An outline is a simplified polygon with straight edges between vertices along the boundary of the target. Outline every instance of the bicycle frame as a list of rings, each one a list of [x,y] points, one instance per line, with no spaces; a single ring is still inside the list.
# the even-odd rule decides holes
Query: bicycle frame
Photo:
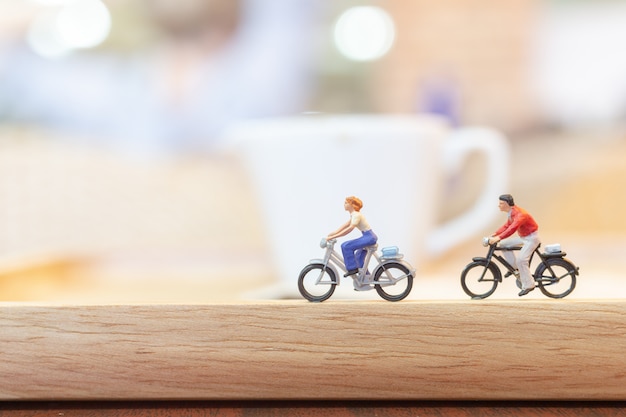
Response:
[[[368,274],[368,268],[372,256],[378,263],[375,270],[385,264],[386,260],[381,258],[376,252],[378,245],[373,245],[365,248],[367,252],[364,260],[363,267],[359,268],[359,272],[355,278],[358,284],[363,285],[371,284],[383,286],[394,285],[406,276],[395,278],[390,274],[386,274],[388,281],[371,282],[371,278],[374,274]],[[332,284],[340,285],[341,280],[337,268],[346,273],[347,269],[343,260],[343,256],[333,249],[337,240],[326,241],[325,245],[326,251],[323,259],[314,259],[310,261],[321,263],[326,267],[331,268],[335,274],[336,282],[327,282],[321,281],[324,275],[322,270],[316,282],[317,285]],[[415,273],[414,269],[404,261],[398,259],[394,261],[407,266],[411,274]]]
[[[488,263],[495,258],[509,273],[514,273],[517,269],[509,263],[503,256],[495,253],[497,251],[519,251],[522,246],[504,247],[500,247],[495,244],[489,247],[488,253],[486,258],[474,258],[474,260],[485,259]],[[545,265],[548,270],[554,275],[551,265],[545,261],[546,257],[539,251],[540,245],[533,251],[529,260],[529,265],[531,265],[536,253],[541,260],[541,263]],[[534,280],[539,280],[534,271],[532,274]],[[502,273],[497,279],[502,283]],[[563,257],[563,254],[558,254],[554,257]],[[578,268],[576,268],[575,273],[578,274]],[[482,280],[484,273],[483,274],[479,280]]]
[[[494,252],[498,251],[502,252],[509,251],[518,251],[522,248],[520,246],[510,247],[499,247],[496,245],[491,245],[490,249],[491,257],[488,256],[488,259],[494,258],[500,262],[500,264],[506,268],[508,272],[513,273],[516,271],[516,268],[507,261],[504,257]],[[529,260],[529,266],[531,265],[535,254],[539,254],[541,256],[539,252],[539,245],[533,252]],[[499,277],[500,283],[502,280],[502,276]]]

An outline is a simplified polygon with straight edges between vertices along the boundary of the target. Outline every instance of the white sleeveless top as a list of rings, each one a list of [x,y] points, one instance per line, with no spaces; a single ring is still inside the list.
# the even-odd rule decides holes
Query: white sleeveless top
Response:
[[[371,228],[369,224],[365,218],[360,212],[354,211],[351,215],[351,225],[356,227],[357,228],[362,232],[364,232],[370,230]]]

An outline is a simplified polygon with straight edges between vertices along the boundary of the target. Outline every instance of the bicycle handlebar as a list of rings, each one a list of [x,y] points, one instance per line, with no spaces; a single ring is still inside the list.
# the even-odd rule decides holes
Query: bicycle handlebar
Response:
[[[332,239],[328,240],[326,238],[322,238],[320,242],[320,247],[322,248],[326,248],[330,243],[331,245],[334,244],[336,241],[336,239]]]

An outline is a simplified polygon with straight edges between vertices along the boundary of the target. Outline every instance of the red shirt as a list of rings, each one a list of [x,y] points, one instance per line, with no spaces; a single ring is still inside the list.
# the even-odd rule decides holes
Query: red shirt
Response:
[[[538,230],[538,226],[532,216],[523,209],[517,206],[513,206],[509,213],[509,218],[505,224],[494,233],[501,239],[504,239],[512,235],[517,231],[520,237],[526,236]]]

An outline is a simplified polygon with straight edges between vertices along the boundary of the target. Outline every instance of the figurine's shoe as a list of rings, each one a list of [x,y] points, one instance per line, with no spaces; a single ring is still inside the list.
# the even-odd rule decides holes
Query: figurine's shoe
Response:
[[[530,287],[532,288],[526,288],[519,292],[518,296],[521,296],[519,297],[526,295],[535,289],[535,287]]]
[[[358,273],[358,269],[351,269],[353,270],[348,270],[344,275],[344,277],[348,277],[357,273]]]
[[[516,270],[513,272],[509,271],[504,275],[505,279],[506,277],[510,277],[511,275],[515,275],[516,278],[519,278],[519,272],[520,271]]]

